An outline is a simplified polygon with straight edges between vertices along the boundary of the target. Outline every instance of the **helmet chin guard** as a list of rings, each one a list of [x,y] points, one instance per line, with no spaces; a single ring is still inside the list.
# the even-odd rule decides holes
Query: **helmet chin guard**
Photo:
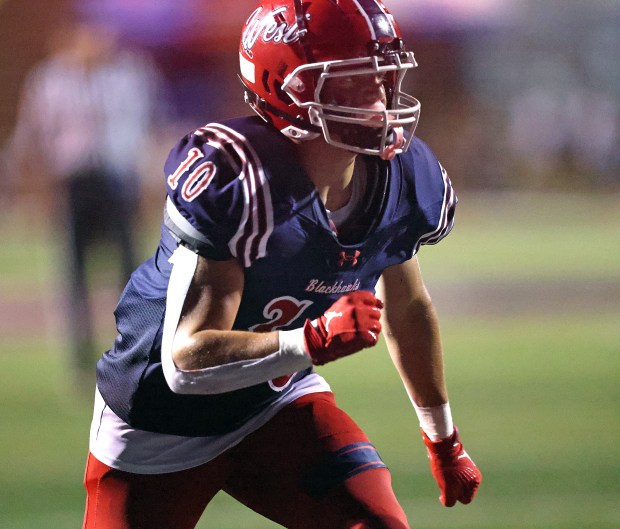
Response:
[[[310,3],[299,0],[263,0],[245,22],[240,45],[240,62],[241,78],[246,90],[246,100],[253,110],[291,139],[302,141],[323,136],[328,144],[355,152],[389,158],[408,149],[419,119],[420,102],[402,90],[403,79],[407,71],[417,66],[412,52],[406,51],[397,24],[380,0],[314,0]],[[364,100],[346,95],[356,93],[368,78],[376,78],[375,95]],[[346,80],[343,96],[339,98],[332,86],[340,80]]]

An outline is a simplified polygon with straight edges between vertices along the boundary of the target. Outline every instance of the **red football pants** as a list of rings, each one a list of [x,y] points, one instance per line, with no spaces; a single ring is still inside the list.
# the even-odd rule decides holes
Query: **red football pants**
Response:
[[[392,490],[390,473],[380,460],[365,435],[349,416],[337,407],[331,393],[317,393],[302,397],[281,411],[267,424],[246,438],[239,444],[206,464],[184,471],[153,475],[134,474],[110,468],[89,454],[85,478],[87,498],[83,529],[193,529],[210,501],[221,489],[253,510],[289,529],[409,529],[406,517]]]

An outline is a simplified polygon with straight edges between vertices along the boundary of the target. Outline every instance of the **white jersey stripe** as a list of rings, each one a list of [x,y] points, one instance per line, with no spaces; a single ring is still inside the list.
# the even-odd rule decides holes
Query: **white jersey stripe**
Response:
[[[446,171],[440,164],[444,186],[444,192],[442,206],[437,227],[433,230],[423,235],[419,240],[414,250],[414,255],[418,250],[420,245],[425,244],[433,245],[441,240],[452,228],[454,223],[454,219],[451,213],[456,204],[456,196],[453,189]]]
[[[262,203],[264,211],[263,218],[266,227],[260,237],[258,247],[258,255],[263,257],[266,253],[267,240],[273,231],[274,226],[272,200],[269,185],[265,176],[261,161],[253,148],[246,138],[237,132],[223,125],[219,124],[217,126],[225,129],[242,143],[244,148],[247,152],[250,163],[254,177],[252,180],[253,184],[253,189],[256,189],[256,196],[262,199]]]
[[[259,171],[258,176],[252,159],[247,157],[243,145],[235,142],[236,138],[230,138],[226,133],[229,131],[219,132],[216,127],[211,127],[219,137],[225,137],[234,147],[242,161],[243,170],[242,177],[245,197],[246,211],[243,216],[250,222],[251,232],[247,235],[247,226],[244,222],[240,223],[239,229],[234,237],[229,244],[233,253],[238,252],[239,240],[242,239],[243,249],[243,260],[244,266],[250,266],[252,259],[252,246],[254,241],[259,234],[260,226],[260,205],[259,186],[257,186],[257,179],[261,176]]]
[[[430,234],[425,235],[422,240],[424,244],[435,244],[438,242],[449,232],[453,225],[454,219],[449,217],[450,211],[454,208],[456,201],[456,197],[450,183],[446,173],[442,170],[442,175],[444,178],[444,184],[446,187],[446,192],[444,195],[444,200],[442,207],[439,224],[436,230]]]
[[[245,173],[247,164],[244,156],[230,139],[222,135],[217,131],[206,126],[198,130],[203,134],[215,135],[215,137],[209,138],[207,142],[210,146],[220,151],[226,157],[229,164],[238,174],[238,178],[243,181],[244,199],[244,207],[237,231],[228,244],[230,251],[237,258],[237,242],[242,236],[248,223],[250,216],[250,196],[245,181],[246,174]],[[241,168],[235,161],[227,146],[232,146],[241,161]]]
[[[241,161],[241,165],[238,178],[242,181],[244,196],[244,207],[237,231],[228,244],[230,250],[233,255],[238,258],[242,258],[243,266],[249,266],[247,251],[244,251],[242,256],[238,254],[239,242],[245,234],[248,226],[253,226],[251,213],[252,211],[252,196],[248,184],[248,179],[252,177],[249,173],[251,170],[244,153],[241,147],[232,139],[211,126],[208,126],[204,129],[215,135],[224,152],[226,152],[226,146],[231,146]]]
[[[241,161],[241,169],[239,173],[239,177],[243,184],[245,198],[244,211],[237,231],[229,243],[230,250],[236,257],[242,259],[244,266],[249,266],[252,261],[265,255],[267,242],[273,230],[273,209],[269,187],[260,160],[246,138],[226,126],[219,124],[210,124],[201,129],[214,135],[221,144],[232,147]]]

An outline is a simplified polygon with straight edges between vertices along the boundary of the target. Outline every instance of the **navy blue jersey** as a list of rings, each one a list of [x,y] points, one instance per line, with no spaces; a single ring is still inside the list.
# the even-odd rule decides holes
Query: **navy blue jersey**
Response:
[[[212,435],[231,431],[276,399],[291,386],[266,383],[219,395],[175,395],[167,386],[162,372],[160,350],[171,266],[168,260],[178,244],[185,244],[207,258],[217,260],[235,259],[244,267],[244,290],[234,329],[258,331],[299,328],[306,318],[314,319],[324,313],[338,297],[354,290],[373,291],[384,268],[409,260],[422,244],[434,244],[446,235],[452,227],[456,199],[445,171],[427,146],[415,137],[408,151],[388,162],[375,157],[362,157],[372,178],[358,223],[345,233],[335,233],[319,195],[297,160],[294,146],[287,138],[255,116],[207,125],[185,136],[170,153],[165,166],[168,193],[160,244],[154,256],[133,273],[115,312],[119,334],[112,349],[106,352],[98,364],[98,386],[105,400],[115,413],[134,428],[180,435]],[[295,374],[297,380],[309,372]]]

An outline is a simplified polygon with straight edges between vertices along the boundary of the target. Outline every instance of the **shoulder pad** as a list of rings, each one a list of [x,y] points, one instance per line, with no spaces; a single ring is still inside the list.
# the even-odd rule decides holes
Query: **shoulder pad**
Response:
[[[164,221],[171,232],[188,246],[209,258],[218,259],[237,258],[247,267],[255,260],[265,255],[267,240],[273,229],[273,212],[269,184],[261,160],[246,137],[233,128],[219,123],[210,123],[188,135],[171,152],[166,165],[168,199]]]
[[[419,213],[428,225],[429,231],[423,234],[418,242],[418,246],[422,244],[436,244],[450,232],[453,226],[455,209],[458,201],[447,173],[427,144],[418,138],[414,138],[408,151],[401,158],[405,177],[413,187]]]

